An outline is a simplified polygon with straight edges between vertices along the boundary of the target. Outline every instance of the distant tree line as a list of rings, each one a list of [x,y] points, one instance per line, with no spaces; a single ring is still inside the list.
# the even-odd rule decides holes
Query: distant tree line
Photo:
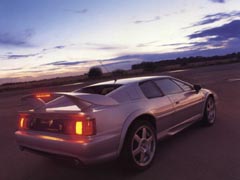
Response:
[[[206,62],[214,60],[222,60],[231,59],[240,60],[240,52],[236,53],[234,53],[222,56],[217,56],[219,55],[208,57],[197,56],[193,57],[187,57],[165,60],[158,61],[152,62],[144,62],[137,64],[132,65],[131,69],[133,70],[142,69],[145,71],[151,71],[162,70],[160,69],[166,66],[177,65],[184,66],[182,67],[186,66],[191,63],[202,62]]]

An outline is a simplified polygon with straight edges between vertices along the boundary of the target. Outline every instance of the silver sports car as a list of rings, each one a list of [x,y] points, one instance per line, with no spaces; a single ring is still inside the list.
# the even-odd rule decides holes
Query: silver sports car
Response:
[[[34,94],[23,97],[22,101],[31,105],[32,109],[19,113],[18,129],[15,133],[17,142],[21,149],[48,155],[55,155],[68,158],[72,158],[76,162],[87,164],[95,163],[119,158],[125,166],[139,170],[145,169],[151,165],[155,154],[157,140],[170,135],[173,135],[184,129],[195,122],[200,121],[206,125],[210,125],[214,124],[216,116],[216,95],[211,91],[169,76],[152,76],[150,77],[142,77],[122,79],[94,84],[77,90],[73,92],[59,92]],[[48,98],[54,98],[50,102]]]

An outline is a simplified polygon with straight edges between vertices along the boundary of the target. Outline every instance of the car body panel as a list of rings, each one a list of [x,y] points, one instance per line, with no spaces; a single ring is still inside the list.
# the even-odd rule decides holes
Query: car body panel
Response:
[[[202,110],[201,108],[203,105],[204,100],[204,96],[201,92],[197,93],[193,91],[189,91],[187,92],[183,92],[178,94],[168,95],[172,102],[174,106],[175,110],[175,121],[172,123],[177,124],[183,122],[183,121],[192,117],[198,114],[201,114]]]
[[[23,132],[25,131],[18,131],[15,133],[16,137],[16,141],[21,147],[38,151],[65,156],[80,160],[84,164],[91,164],[101,162],[112,159],[116,158],[117,154],[116,153],[115,141],[119,139],[116,135],[118,133],[113,133],[107,135],[96,136],[95,138],[89,139],[78,137],[71,137],[64,135],[58,135],[44,132],[44,133],[35,132],[31,131]]]

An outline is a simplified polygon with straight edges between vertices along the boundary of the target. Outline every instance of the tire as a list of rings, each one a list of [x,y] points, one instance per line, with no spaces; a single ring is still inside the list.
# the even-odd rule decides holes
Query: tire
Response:
[[[215,103],[214,98],[210,96],[211,97],[207,97],[209,98],[207,99],[204,111],[203,124],[207,126],[211,126],[215,123],[216,117],[216,107]]]
[[[140,171],[147,169],[152,164],[155,154],[157,141],[156,136],[156,131],[152,124],[150,122],[146,121],[138,121],[132,125],[131,126],[126,136],[123,148],[121,153],[120,160],[122,164],[123,168]]]

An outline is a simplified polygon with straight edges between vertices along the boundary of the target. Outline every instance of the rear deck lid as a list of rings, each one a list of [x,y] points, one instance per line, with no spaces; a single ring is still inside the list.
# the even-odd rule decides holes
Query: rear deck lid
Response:
[[[64,92],[55,92],[53,93],[49,93],[49,96],[60,96],[49,102],[45,102],[43,97],[33,94],[25,96],[21,99],[23,103],[31,105],[32,108],[36,111],[44,111],[53,109],[64,110],[78,110],[83,111],[88,108],[92,105],[113,106],[118,105],[118,102],[112,98],[104,95],[94,94],[83,93],[73,92],[68,93]]]

